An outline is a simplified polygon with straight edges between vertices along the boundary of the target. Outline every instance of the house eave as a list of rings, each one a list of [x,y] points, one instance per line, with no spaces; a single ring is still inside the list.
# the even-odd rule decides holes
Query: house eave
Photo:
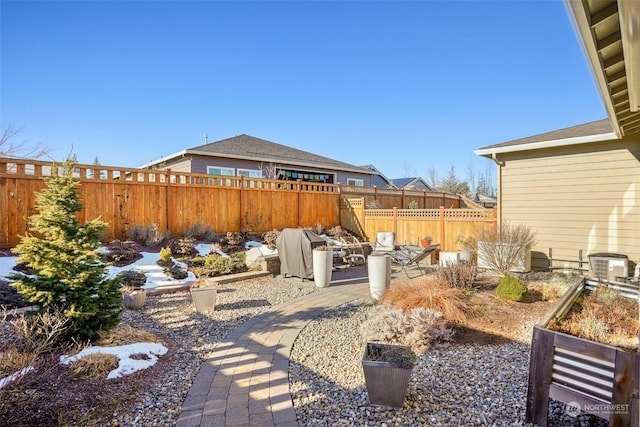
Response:
[[[473,151],[477,155],[491,158],[493,156],[499,154],[510,153],[524,151],[537,150],[592,143],[599,142],[610,141],[619,139],[618,135],[614,132],[609,133],[561,139],[555,140],[533,142],[525,144],[511,145],[500,147],[489,147]]]
[[[179,157],[181,157],[187,154],[188,150],[182,150],[180,151],[175,153],[161,158],[157,160],[147,163],[138,167],[141,169],[146,169],[158,164],[161,163],[175,159]]]
[[[322,165],[317,163],[305,162],[286,162],[281,159],[271,158],[259,158],[255,157],[238,155],[234,154],[216,153],[205,151],[186,149],[142,166],[140,168],[145,168],[164,162],[188,155],[192,155],[246,160],[266,163],[270,163],[295,166],[306,167],[331,171],[351,172],[361,174],[370,174],[369,170],[348,168],[332,165]]]

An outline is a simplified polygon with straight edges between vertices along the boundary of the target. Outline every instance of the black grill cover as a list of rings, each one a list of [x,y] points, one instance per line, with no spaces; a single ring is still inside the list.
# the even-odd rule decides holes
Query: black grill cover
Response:
[[[293,276],[305,279],[313,279],[313,264],[312,248],[328,244],[325,240],[312,231],[299,228],[284,228],[276,240],[276,246],[281,264],[280,271],[283,276]]]

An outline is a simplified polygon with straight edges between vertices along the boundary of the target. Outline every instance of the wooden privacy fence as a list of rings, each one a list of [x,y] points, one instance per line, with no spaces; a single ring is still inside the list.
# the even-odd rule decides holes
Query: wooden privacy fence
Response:
[[[439,243],[441,251],[454,251],[459,249],[456,241],[458,236],[467,237],[475,237],[480,230],[489,229],[495,232],[497,225],[497,213],[495,209],[446,209],[442,206],[438,209],[365,209],[365,198],[351,199],[343,198],[341,204],[341,212],[340,216],[342,227],[360,235],[369,241],[375,241],[376,231],[395,231],[397,244],[419,245],[419,240],[424,236],[431,236],[434,243]]]
[[[343,197],[348,199],[363,198],[365,207],[374,204],[379,208],[395,207],[408,207],[410,203],[416,201],[418,209],[437,209],[441,207],[450,208],[460,208],[466,203],[461,195],[446,193],[426,191],[385,188],[341,185],[340,191]]]
[[[78,220],[83,223],[98,217],[109,224],[105,238],[109,240],[126,238],[130,229],[135,225],[157,224],[159,231],[179,235],[185,233],[189,227],[197,223],[205,224],[217,231],[249,231],[257,233],[290,227],[315,227],[317,223],[327,226],[339,224],[339,186],[328,184],[186,173],[167,170],[159,171],[77,164],[73,174],[81,181],[80,192],[83,207]],[[56,166],[49,162],[28,161],[0,158],[0,247],[14,247],[27,230],[27,218],[35,212],[35,194],[45,187],[45,178],[57,175]]]

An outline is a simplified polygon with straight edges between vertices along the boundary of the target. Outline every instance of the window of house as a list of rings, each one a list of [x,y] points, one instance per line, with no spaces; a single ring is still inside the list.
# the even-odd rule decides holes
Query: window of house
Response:
[[[250,178],[262,178],[262,172],[261,170],[241,169],[239,167],[238,171],[238,175]]]
[[[362,179],[358,179],[348,178],[347,181],[347,185],[355,186],[359,186],[363,187],[364,185],[364,180]]]
[[[234,176],[235,172],[234,168],[222,167],[218,167],[208,166],[207,169],[207,173],[215,175]]]

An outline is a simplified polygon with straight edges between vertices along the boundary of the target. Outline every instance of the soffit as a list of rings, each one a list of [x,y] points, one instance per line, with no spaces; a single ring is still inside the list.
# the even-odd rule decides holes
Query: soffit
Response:
[[[632,9],[620,11],[616,0],[569,0],[568,5],[590,64],[614,130],[620,137],[640,132],[640,111],[631,111],[629,99],[630,84],[639,84],[628,81],[628,71],[625,65],[625,56],[623,48],[623,39],[621,31],[621,22],[627,22],[631,20],[629,14],[634,13]]]

